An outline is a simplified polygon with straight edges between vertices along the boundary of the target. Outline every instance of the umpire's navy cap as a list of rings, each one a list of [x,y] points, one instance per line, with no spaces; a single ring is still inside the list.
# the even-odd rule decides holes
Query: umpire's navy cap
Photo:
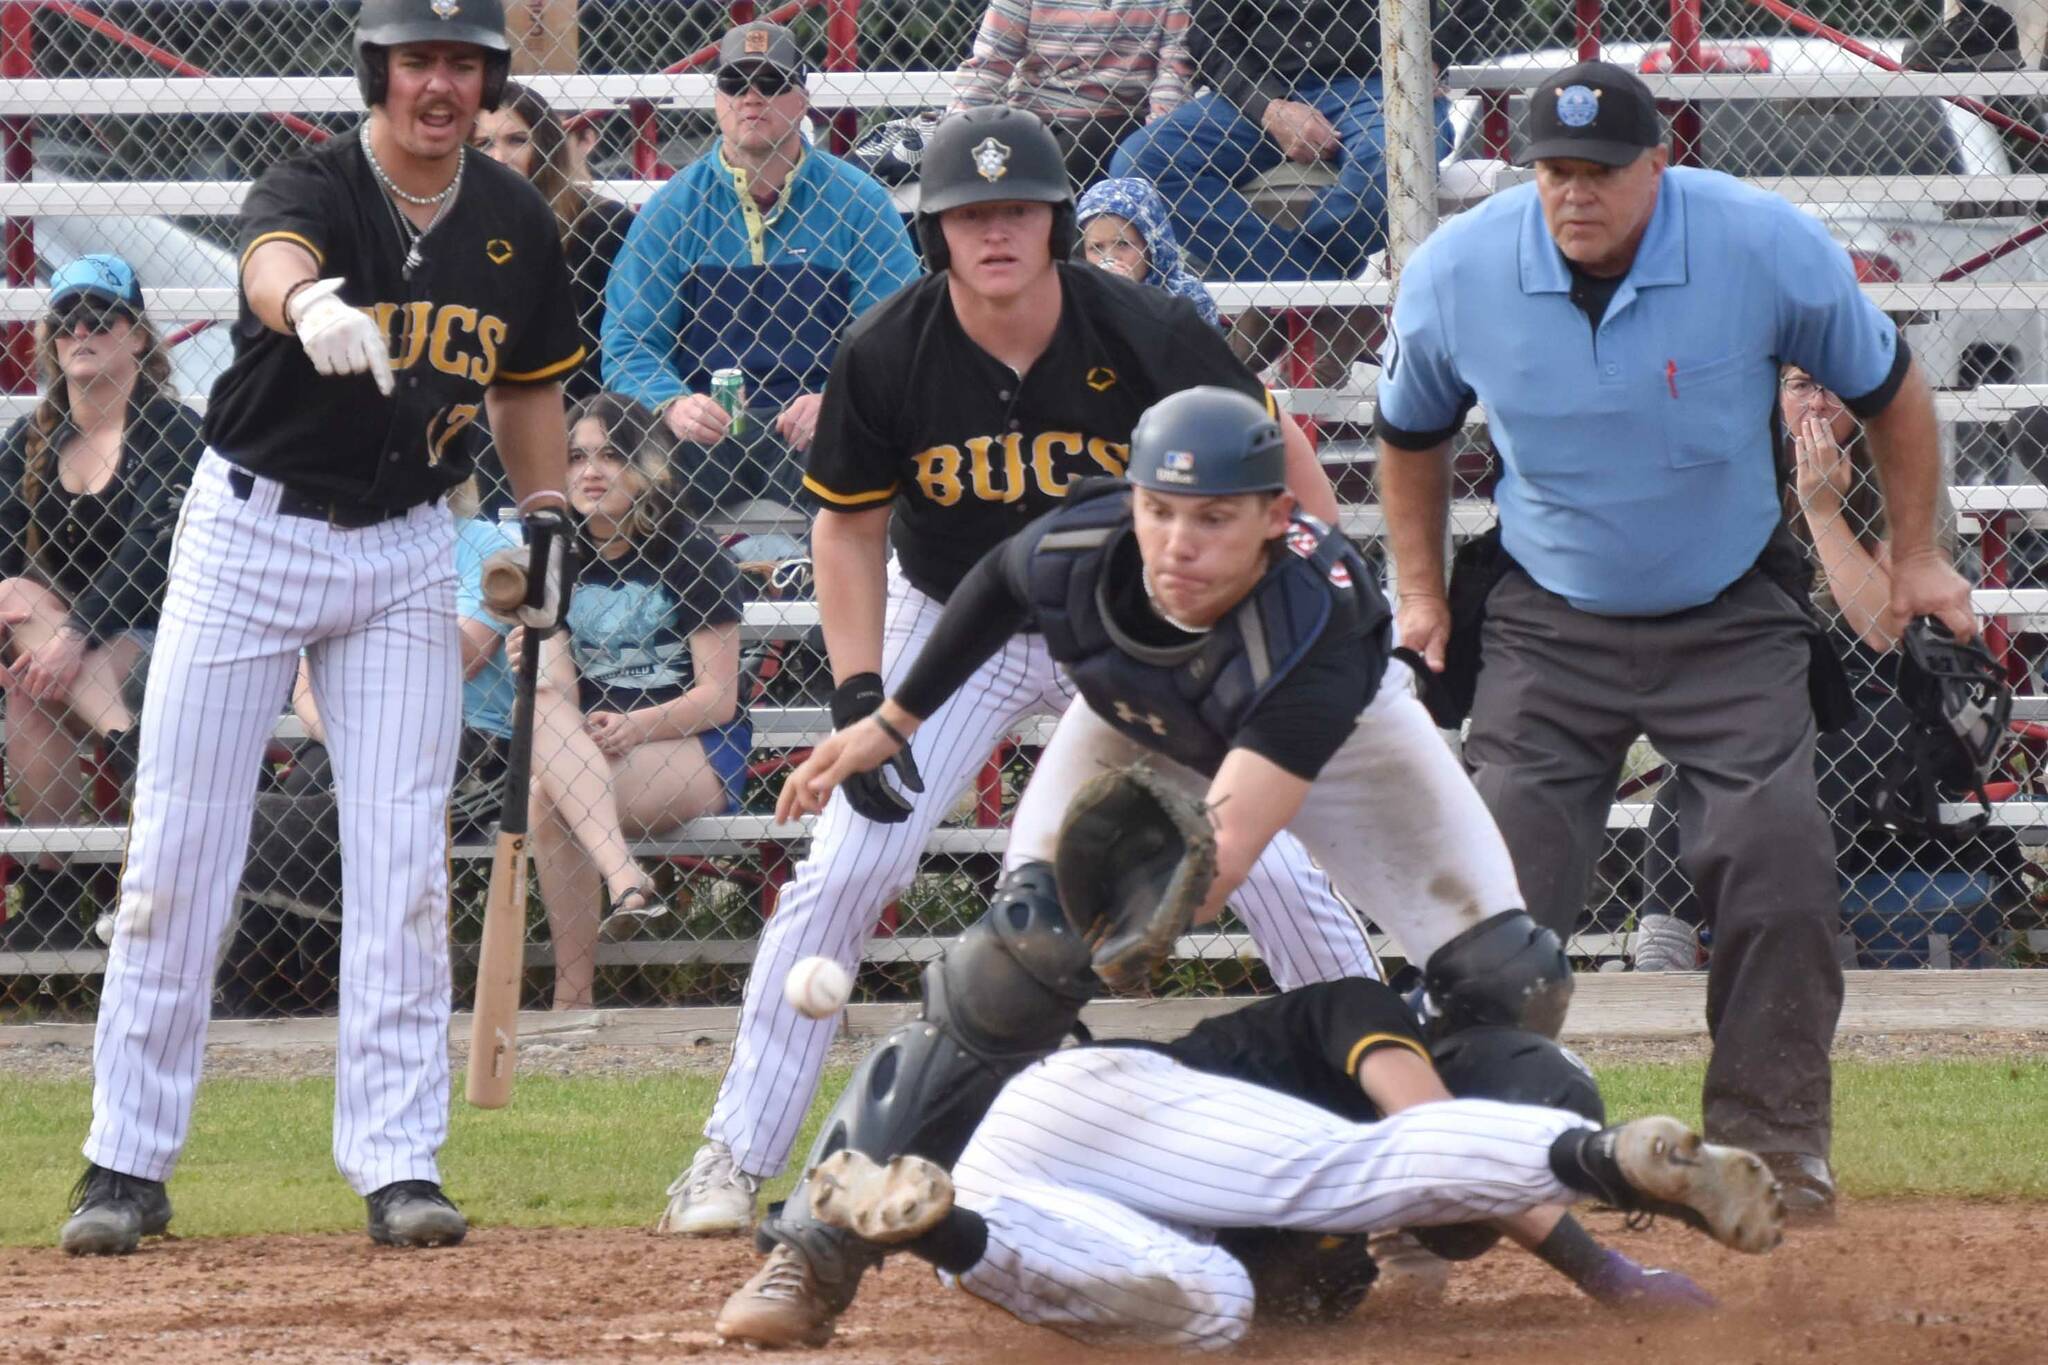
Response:
[[[1655,101],[1647,85],[1636,74],[1608,62],[1592,61],[1579,63],[1542,82],[1530,95],[1525,121],[1526,146],[1521,159],[1524,165],[1546,159],[1576,159],[1616,166],[1630,165],[1647,150],[1663,144],[1665,134]]]

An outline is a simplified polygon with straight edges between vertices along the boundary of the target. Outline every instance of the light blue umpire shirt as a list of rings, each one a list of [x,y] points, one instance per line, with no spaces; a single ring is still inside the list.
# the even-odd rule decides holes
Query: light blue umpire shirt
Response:
[[[1534,184],[1515,186],[1443,226],[1418,249],[1402,274],[1377,392],[1384,434],[1398,446],[1432,444],[1454,430],[1476,397],[1503,467],[1496,495],[1504,546],[1537,583],[1583,610],[1606,615],[1659,616],[1709,602],[1753,566],[1782,514],[1770,434],[1780,364],[1796,363],[1829,389],[1851,398],[1875,395],[1891,378],[1900,343],[1894,324],[1860,292],[1849,257],[1817,222],[1778,197],[1718,172],[1670,167],[1635,258],[1596,332],[1570,296],[1573,275],[1547,230]]]

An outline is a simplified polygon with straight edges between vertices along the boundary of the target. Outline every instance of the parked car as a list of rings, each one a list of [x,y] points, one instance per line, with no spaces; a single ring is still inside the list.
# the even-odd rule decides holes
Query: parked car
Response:
[[[2006,178],[2021,173],[2000,131],[1981,116],[1936,97],[1784,97],[1699,101],[1694,163],[1747,178],[1973,175]],[[1820,218],[1855,259],[1860,276],[1870,283],[1931,281],[2001,244],[2035,221],[2020,204],[1943,203],[1902,184],[1896,199],[1829,201],[1814,191],[1800,207]],[[1910,343],[1936,387],[1967,390],[1988,383],[2048,383],[2048,323],[2040,311],[1971,308],[1972,292],[1989,283],[2048,280],[2048,242],[2036,242],[1982,266],[1947,287],[1940,307],[1901,315]],[[1722,73],[1875,73],[1877,69],[1834,43],[1815,38],[1711,39],[1703,45],[1704,67]],[[1521,96],[1509,99],[1510,135],[1505,162],[1489,149],[1482,99],[1469,95],[1454,102],[1455,148],[1447,164],[1462,179],[1498,184],[1527,172],[1509,169],[1520,143]],[[1650,73],[1672,70],[1668,43],[1614,43],[1604,48],[1605,59]],[[1574,62],[1573,51],[1558,48],[1497,58],[1490,65],[1526,69],[1532,81]],[[1868,47],[1896,59],[1904,47],[1903,39],[1862,39]]]

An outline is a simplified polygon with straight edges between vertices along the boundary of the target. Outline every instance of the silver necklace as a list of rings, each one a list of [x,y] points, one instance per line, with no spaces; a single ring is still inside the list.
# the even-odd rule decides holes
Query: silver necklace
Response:
[[[393,195],[419,205],[438,204],[435,214],[424,229],[417,227],[388,196],[385,201],[389,213],[407,250],[402,266],[402,278],[408,282],[424,261],[421,251],[422,239],[435,228],[452,207],[466,167],[466,146],[459,152],[457,169],[448,186],[436,195],[424,198],[407,194],[392,183],[375,158],[366,135],[360,141],[368,163],[379,182]]]
[[[1141,581],[1152,610],[1168,624],[1185,633],[1193,635],[1204,635],[1210,632],[1214,627],[1190,625],[1178,619],[1165,609],[1159,600],[1150,581],[1149,567],[1141,563]]]
[[[388,192],[402,201],[417,207],[428,207],[440,204],[454,195],[460,183],[466,161],[467,145],[459,147],[457,171],[443,190],[431,195],[415,195],[398,186],[381,165],[374,153],[368,131],[359,139],[367,161],[376,176]]]

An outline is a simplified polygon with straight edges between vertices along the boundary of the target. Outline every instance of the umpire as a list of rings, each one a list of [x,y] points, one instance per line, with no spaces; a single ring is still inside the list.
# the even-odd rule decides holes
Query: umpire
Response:
[[[1772,426],[1778,366],[1795,362],[1840,395],[1865,423],[1895,535],[1891,616],[1936,615],[1961,637],[1975,634],[1966,584],[1934,546],[1939,457],[1931,393],[1895,328],[1859,291],[1849,259],[1817,223],[1782,200],[1717,172],[1670,167],[1654,98],[1641,80],[1614,65],[1589,61],[1544,82],[1529,101],[1527,156],[1537,176],[1439,230],[1413,257],[1402,279],[1379,392],[1382,495],[1398,579],[1400,638],[1437,670],[1467,654],[1478,671],[1465,758],[1506,837],[1532,914],[1564,936],[1583,907],[1622,760],[1639,733],[1673,762],[1686,864],[1715,935],[1706,1016],[1715,1045],[1703,1092],[1707,1135],[1766,1155],[1795,1215],[1831,1215],[1829,1051],[1843,991],[1834,949],[1838,901],[1828,826],[1815,789],[1814,628],[1795,595],[1767,550],[1782,519]],[[1473,402],[1483,403],[1500,464],[1498,544],[1467,562],[1447,596],[1444,558],[1450,441]]]

